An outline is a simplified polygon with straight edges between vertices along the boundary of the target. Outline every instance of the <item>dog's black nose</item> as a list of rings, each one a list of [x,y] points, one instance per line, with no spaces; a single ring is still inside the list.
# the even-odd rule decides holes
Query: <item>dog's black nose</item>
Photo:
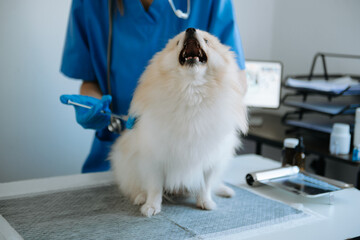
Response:
[[[194,34],[196,31],[196,29],[194,28],[188,28],[186,31],[187,34]]]

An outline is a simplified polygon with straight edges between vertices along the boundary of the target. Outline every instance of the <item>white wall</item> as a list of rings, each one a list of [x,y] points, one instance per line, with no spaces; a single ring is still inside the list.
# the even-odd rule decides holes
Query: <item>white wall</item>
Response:
[[[247,59],[272,60],[272,54],[274,19],[274,12],[275,0],[233,0],[234,5],[236,12],[237,22],[240,29],[244,50],[245,56]]]
[[[76,124],[73,109],[60,103],[58,97],[63,93],[78,93],[79,83],[68,79],[59,73],[59,69],[69,8],[70,0],[53,1],[39,0],[26,1],[22,0],[0,1],[0,119],[0,182],[78,173],[89,150],[92,139],[92,131],[84,130]],[[286,73],[307,73],[312,56],[318,51],[360,54],[360,0],[319,0],[315,1],[307,0],[300,1],[290,0],[233,0],[242,37],[246,58],[255,59],[277,59],[283,61]],[[339,64],[341,70],[347,67]]]
[[[343,53],[346,54],[360,55],[360,1],[356,0],[348,0],[344,1],[336,0],[304,0],[300,1],[288,0],[276,0],[274,10],[274,23],[272,53],[272,57],[276,59],[281,59],[285,64],[285,74],[309,73],[310,65],[314,54],[318,52]],[[329,57],[328,62],[330,71],[360,74],[360,60],[350,60],[348,61]],[[322,70],[322,64],[318,62],[319,69]]]
[[[59,101],[59,96],[64,93],[78,93],[79,83],[68,80],[59,73],[59,69],[70,3],[69,0],[54,1],[36,0],[27,1],[21,0],[13,0],[11,1],[0,1],[0,100],[0,182],[68,174],[79,173],[83,161],[86,156],[92,136],[91,132],[83,130],[75,123],[73,109],[62,105]]]
[[[243,41],[246,59],[281,60],[284,64],[284,71],[285,75],[290,74],[308,73],[313,56],[318,52],[342,53],[347,54],[360,55],[360,1],[356,0],[348,0],[344,1],[336,0],[250,0],[233,0],[236,9],[237,19]],[[360,60],[338,60],[334,58],[328,58],[329,69],[339,72],[347,72],[360,74]]]

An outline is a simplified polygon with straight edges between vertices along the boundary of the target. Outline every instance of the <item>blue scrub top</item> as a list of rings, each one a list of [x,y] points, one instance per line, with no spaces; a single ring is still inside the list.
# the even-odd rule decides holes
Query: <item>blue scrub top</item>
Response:
[[[240,69],[245,69],[245,63],[241,40],[235,17],[231,0],[191,0],[191,12],[188,19],[179,19],[174,13],[167,0],[154,0],[147,12],[139,0],[123,0],[124,12],[122,17],[118,10],[113,16],[112,60],[111,65],[111,83],[113,102],[113,113],[126,115],[138,80],[154,54],[164,48],[169,39],[190,27],[207,31],[218,37],[221,42],[229,46],[236,54]],[[107,65],[107,46],[109,26],[108,1],[100,0],[73,0],[70,13],[67,32],[62,61],[61,70],[67,77],[88,81],[97,81],[103,94],[108,94],[106,77]],[[105,161],[111,146],[117,136],[104,129],[97,132],[89,155],[81,171],[86,172],[104,171],[109,169],[109,161]],[[173,0],[176,7],[186,13],[187,7],[187,0]]]

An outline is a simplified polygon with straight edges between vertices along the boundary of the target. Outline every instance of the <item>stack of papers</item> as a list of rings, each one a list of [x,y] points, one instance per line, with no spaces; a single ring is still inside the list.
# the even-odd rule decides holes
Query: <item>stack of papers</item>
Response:
[[[332,93],[339,94],[346,90],[347,93],[352,95],[359,94],[360,94],[360,83],[356,80],[355,80],[350,77],[347,76],[345,77],[330,80],[320,79],[314,80],[308,81],[310,80],[301,80],[292,78],[288,78],[286,82],[286,86],[296,88],[306,89],[319,91],[328,93]]]
[[[341,113],[344,114],[354,114],[357,107],[360,107],[360,104],[352,104],[334,103],[324,102],[326,103],[318,102],[307,102],[289,101],[285,101],[284,104],[288,106],[296,107],[304,109],[309,110],[315,111],[332,115],[336,115]]]

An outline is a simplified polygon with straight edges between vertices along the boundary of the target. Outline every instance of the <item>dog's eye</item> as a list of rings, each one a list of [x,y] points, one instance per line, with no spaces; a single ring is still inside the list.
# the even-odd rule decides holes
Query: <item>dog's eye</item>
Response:
[[[180,44],[179,43],[179,41],[177,41],[176,45]]]
[[[204,39],[205,43],[208,44],[208,40],[206,39]]]

